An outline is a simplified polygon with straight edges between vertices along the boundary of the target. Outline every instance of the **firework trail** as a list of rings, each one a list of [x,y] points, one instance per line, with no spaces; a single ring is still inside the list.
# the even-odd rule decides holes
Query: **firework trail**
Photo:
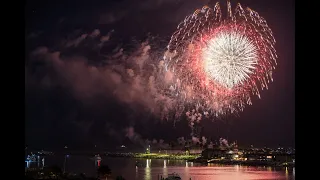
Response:
[[[188,16],[178,25],[177,29],[172,36],[164,56],[164,64],[166,73],[171,75],[170,84],[170,95],[176,98],[178,103],[183,105],[183,108],[177,110],[185,110],[191,125],[196,121],[200,113],[206,117],[212,116],[217,117],[231,113],[236,113],[243,110],[246,105],[251,105],[251,98],[254,94],[260,98],[259,90],[269,87],[267,85],[272,79],[272,72],[275,68],[277,55],[274,47],[275,41],[271,31],[263,17],[253,10],[249,8],[243,9],[241,5],[238,3],[233,13],[231,6],[231,2],[227,1],[227,13],[224,17],[218,1],[213,8],[205,6],[201,9],[196,10],[193,14]]]

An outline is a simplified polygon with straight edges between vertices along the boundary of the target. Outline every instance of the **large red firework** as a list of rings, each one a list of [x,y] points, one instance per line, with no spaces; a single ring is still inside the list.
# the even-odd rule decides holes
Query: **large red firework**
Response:
[[[268,88],[267,84],[272,80],[272,70],[275,68],[277,55],[274,47],[275,41],[271,30],[264,19],[256,12],[248,8],[244,9],[238,3],[233,14],[231,8],[231,3],[227,1],[227,15],[223,18],[219,2],[212,8],[205,6],[201,9],[196,10],[192,15],[188,16],[179,25],[177,29],[172,36],[167,48],[168,49],[164,57],[167,72],[174,74],[171,86],[172,94],[179,98],[179,102],[189,106],[189,105],[198,112],[200,108],[206,115],[210,115],[219,116],[223,114],[236,112],[240,110],[242,111],[246,104],[251,104],[251,96],[256,95],[260,97],[259,89]]]

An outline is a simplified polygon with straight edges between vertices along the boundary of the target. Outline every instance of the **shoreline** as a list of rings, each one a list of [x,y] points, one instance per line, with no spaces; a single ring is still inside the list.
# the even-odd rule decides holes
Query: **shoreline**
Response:
[[[242,161],[240,160],[211,160],[209,163],[207,159],[196,159],[192,161],[192,162],[204,164],[214,164],[231,165],[235,165],[252,166],[260,166],[277,167],[295,167],[295,163],[285,162],[265,161],[253,160]]]
[[[163,154],[149,153],[151,154],[139,153],[125,154],[107,154],[109,153],[105,154],[108,157],[117,157],[130,158],[134,158],[151,159],[160,159],[177,160],[184,160],[191,161],[196,159],[200,157],[200,155],[173,155]]]
[[[254,160],[248,160],[244,161],[238,160],[211,160],[209,163],[207,159],[203,159],[199,158],[201,156],[199,155],[177,155],[157,154],[143,154],[138,153],[136,154],[132,154],[124,156],[125,155],[110,155],[106,154],[107,157],[114,157],[127,158],[148,159],[153,159],[174,160],[185,160],[189,162],[191,162],[203,164],[213,164],[230,165],[234,165],[255,166],[261,166],[280,167],[295,167],[295,163],[287,162],[264,161]]]

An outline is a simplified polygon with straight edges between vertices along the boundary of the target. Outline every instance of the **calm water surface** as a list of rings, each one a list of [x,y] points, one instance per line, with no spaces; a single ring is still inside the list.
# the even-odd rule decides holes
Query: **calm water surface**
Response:
[[[209,164],[206,166],[182,160],[137,159],[123,158],[116,158],[102,157],[101,164],[105,164],[109,166],[113,175],[122,175],[127,180],[157,180],[160,175],[165,176],[174,172],[179,174],[183,180],[189,180],[190,178],[193,180],[265,180],[277,179],[278,180],[287,180],[295,179],[295,168],[284,168],[262,167],[251,167],[235,165],[225,166],[227,165],[221,165]],[[89,176],[96,176],[96,164],[92,157],[80,156],[69,156],[66,162],[66,171],[77,173],[85,173]],[[63,156],[48,156],[45,161],[45,166],[57,165],[63,168],[64,158]],[[136,162],[140,162],[140,167],[136,167]]]

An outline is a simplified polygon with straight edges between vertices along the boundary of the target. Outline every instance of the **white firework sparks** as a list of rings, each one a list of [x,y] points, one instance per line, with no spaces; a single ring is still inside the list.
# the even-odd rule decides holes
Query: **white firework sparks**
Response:
[[[277,56],[276,51],[274,46],[276,42],[272,32],[268,26],[265,19],[256,12],[248,7],[243,9],[239,2],[233,11],[229,0],[227,3],[227,16],[223,16],[219,3],[217,2],[214,7],[205,6],[187,17],[178,25],[177,29],[173,34],[167,48],[164,58],[164,62],[167,73],[173,75],[169,87],[176,87],[169,94],[179,102],[183,106],[193,109],[197,109],[196,113],[208,112],[207,118],[213,116],[218,117],[243,111],[246,105],[252,105],[251,97],[256,96],[260,97],[260,90],[267,89],[269,84],[272,80],[272,71],[275,69]]]
[[[222,31],[215,37],[208,41],[208,45],[203,51],[204,69],[208,76],[213,79],[220,84],[230,89],[239,84],[245,81],[254,70],[258,60],[257,49],[249,39],[245,36],[235,31],[230,32],[226,32]]]

